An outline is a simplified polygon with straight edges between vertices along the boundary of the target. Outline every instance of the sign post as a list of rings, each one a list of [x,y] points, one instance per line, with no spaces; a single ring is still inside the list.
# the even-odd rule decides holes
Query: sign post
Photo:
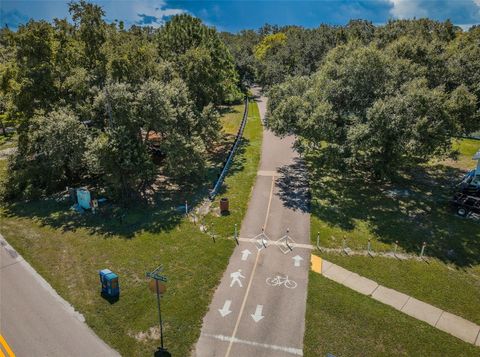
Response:
[[[145,273],[147,277],[149,277],[155,281],[155,284],[150,284],[150,289],[156,292],[157,298],[157,302],[159,318],[160,334],[161,341],[160,352],[168,351],[164,348],[163,335],[163,327],[161,313],[160,294],[162,294],[166,289],[165,285],[159,283],[159,281],[164,282],[168,281],[166,277],[159,274],[157,274],[163,270],[163,265],[161,265],[154,270],[154,271]]]

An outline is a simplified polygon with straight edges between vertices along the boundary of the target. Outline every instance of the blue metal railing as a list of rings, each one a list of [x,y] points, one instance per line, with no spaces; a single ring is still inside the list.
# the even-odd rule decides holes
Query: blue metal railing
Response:
[[[244,112],[241,124],[236,136],[235,141],[233,145],[230,150],[227,161],[225,163],[220,175],[217,180],[213,188],[210,192],[209,196],[212,201],[217,194],[228,172],[228,169],[233,159],[235,153],[242,138],[244,129],[247,121],[248,115],[248,96],[245,99],[245,105]]]

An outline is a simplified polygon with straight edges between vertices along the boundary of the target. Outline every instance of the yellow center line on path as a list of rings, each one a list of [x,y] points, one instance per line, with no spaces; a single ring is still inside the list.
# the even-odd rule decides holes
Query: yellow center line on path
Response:
[[[7,353],[9,357],[15,357],[15,355],[9,346],[6,341],[3,337],[4,336],[0,335],[0,345],[3,346],[3,347]],[[5,356],[0,348],[0,357],[5,357]]]
[[[267,225],[268,221],[270,208],[273,195],[274,186],[275,180],[275,176],[272,176],[272,182],[271,186],[270,193],[267,210],[265,219],[263,227],[263,230],[265,233]]]
[[[257,253],[254,265],[244,297],[241,307],[234,329],[226,352],[225,357],[229,357],[233,342],[234,342],[237,331],[239,326],[240,320],[244,310],[248,296],[252,283],[255,272],[258,262],[261,250],[258,250]],[[272,200],[274,187],[275,178],[276,177],[272,176],[272,182],[271,186],[269,200],[265,220],[264,222],[263,231],[265,231],[268,222],[268,218]]]
[[[260,254],[260,251],[257,251],[256,259],[254,265],[249,281],[247,288],[241,307],[235,326],[230,340],[228,348],[226,352],[225,357],[228,357],[230,353],[235,336],[238,329],[239,324],[246,302],[253,279],[254,275],[257,265]]]

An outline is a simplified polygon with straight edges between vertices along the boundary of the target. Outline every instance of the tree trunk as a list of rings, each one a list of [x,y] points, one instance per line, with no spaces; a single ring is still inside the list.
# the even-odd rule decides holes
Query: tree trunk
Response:
[[[0,126],[2,130],[3,135],[6,136],[7,136],[6,128],[5,127],[3,121],[3,119],[0,119]]]

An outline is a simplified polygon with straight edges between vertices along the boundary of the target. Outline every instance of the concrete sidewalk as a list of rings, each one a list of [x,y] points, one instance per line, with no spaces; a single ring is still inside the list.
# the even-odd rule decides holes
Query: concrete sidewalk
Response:
[[[364,295],[369,296],[378,301],[388,305],[404,313],[429,324],[438,329],[448,333],[464,341],[480,347],[480,326],[465,319],[445,311],[407,295],[392,289],[387,288],[373,281],[325,260],[317,256],[311,255],[312,270],[323,275],[327,278],[343,285]]]

